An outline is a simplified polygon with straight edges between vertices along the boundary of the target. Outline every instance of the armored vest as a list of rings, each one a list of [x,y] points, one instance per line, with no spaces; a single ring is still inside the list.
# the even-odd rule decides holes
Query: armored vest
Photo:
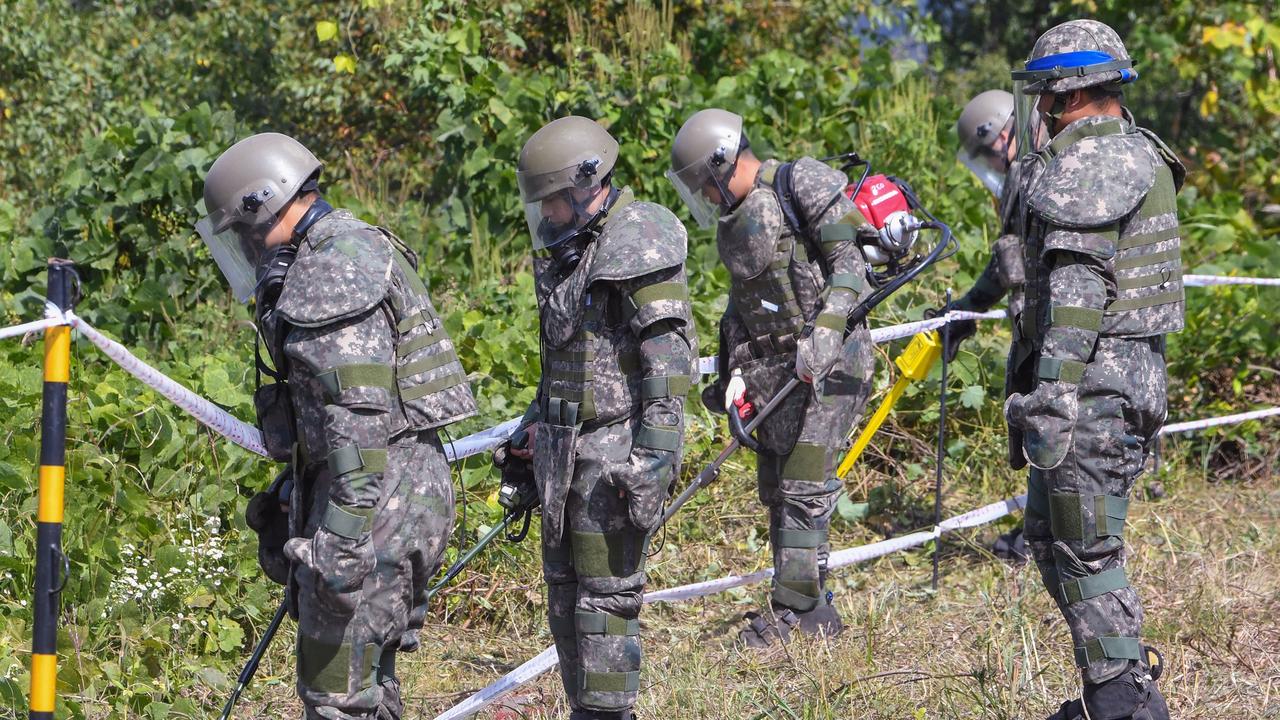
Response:
[[[638,412],[644,399],[687,394],[691,383],[690,377],[644,379],[639,337],[630,323],[639,309],[658,300],[687,300],[687,287],[682,280],[649,284],[627,294],[620,288],[624,281],[684,264],[688,239],[678,219],[660,205],[632,200],[631,192],[623,189],[594,240],[588,244],[578,265],[568,273],[543,255],[535,258],[542,339],[541,418],[557,418],[557,424],[603,426],[628,418]]]
[[[1041,331],[1048,321],[1048,270],[1042,262],[1047,251],[1064,250],[1094,256],[1103,264],[1110,297],[1101,320],[1100,335],[1114,337],[1145,337],[1180,331],[1184,323],[1184,300],[1176,196],[1186,172],[1174,154],[1153,133],[1118,118],[1089,118],[1073,124],[1053,139],[1039,155],[1027,185],[1025,229],[1026,310],[1023,314],[1021,336],[1039,346]]]
[[[275,313],[281,321],[276,334],[333,325],[375,310],[385,313],[393,335],[395,364],[357,363],[341,365],[312,374],[306,367],[291,367],[287,374],[298,418],[322,418],[325,404],[368,405],[390,410],[391,435],[440,427],[476,414],[477,407],[454,345],[429,297],[427,287],[417,273],[415,256],[391,231],[362,222],[345,210],[336,210],[314,224],[299,247],[297,259],[286,276]],[[325,457],[323,428],[312,422],[299,422],[297,430],[305,455],[312,460]]]
[[[747,327],[753,354],[759,358],[795,351],[797,338],[806,323],[816,315],[820,297],[826,283],[819,259],[814,256],[817,245],[795,235],[786,222],[779,199],[771,185],[780,162],[768,159],[762,166],[754,188],[732,213],[721,218],[717,232],[719,257],[731,275],[730,301]],[[819,162],[805,158],[794,165],[795,200],[805,217],[813,217],[821,213],[831,199],[846,188],[847,179],[843,174]]]

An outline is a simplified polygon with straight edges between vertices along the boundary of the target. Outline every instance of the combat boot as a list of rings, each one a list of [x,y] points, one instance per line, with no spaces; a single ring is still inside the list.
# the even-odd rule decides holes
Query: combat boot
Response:
[[[844,626],[841,618],[831,601],[831,593],[827,592],[824,600],[811,610],[800,612],[781,606],[774,606],[771,611],[772,621],[760,613],[750,612],[743,617],[749,624],[739,634],[739,640],[748,647],[759,648],[769,647],[777,642],[785,643],[789,641],[792,629],[811,636],[823,635],[829,638],[834,637],[844,630]]]
[[[636,717],[631,709],[620,711],[596,711],[584,709],[576,709],[571,712],[569,720],[636,720]]]
[[[1064,703],[1048,720],[1169,720],[1169,711],[1165,700],[1156,685],[1156,681],[1163,673],[1163,658],[1154,648],[1144,647],[1145,662],[1136,665],[1130,670],[1107,682],[1085,686],[1082,698]]]

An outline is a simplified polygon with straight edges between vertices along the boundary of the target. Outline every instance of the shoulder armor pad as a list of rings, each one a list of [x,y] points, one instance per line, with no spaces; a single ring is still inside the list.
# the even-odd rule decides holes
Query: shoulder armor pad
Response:
[[[666,208],[650,202],[634,201],[617,210],[618,214],[610,217],[596,240],[596,253],[587,280],[588,285],[598,280],[615,281],[628,279],[684,264],[687,254],[687,232],[680,220]]]
[[[297,259],[288,272],[277,306],[277,312],[290,323],[302,327],[317,327],[359,315],[374,307],[386,297],[390,287],[393,264],[392,248],[381,232],[344,211],[336,211],[317,223],[309,232]]]
[[[784,231],[785,223],[782,207],[772,188],[757,187],[748,194],[734,211],[719,220],[716,235],[716,240],[719,257],[732,276],[741,279],[753,278],[765,270],[777,252],[779,239]]]
[[[848,178],[845,174],[818,160],[808,157],[803,157],[793,162],[791,174],[794,202],[800,211],[804,220],[812,227],[816,224],[817,214],[823,212],[835,196],[846,188],[849,182]]]
[[[1091,228],[1114,223],[1137,208],[1155,183],[1157,157],[1150,143],[1139,133],[1122,134],[1086,137],[1070,145],[1051,161],[1030,191],[1027,201],[1032,211],[1056,225],[1069,228]]]
[[[1187,173],[1187,169],[1177,155],[1155,132],[1143,127],[1136,127],[1136,130],[1150,141],[1159,157],[1170,169],[1173,177],[1175,192],[1181,189]]]

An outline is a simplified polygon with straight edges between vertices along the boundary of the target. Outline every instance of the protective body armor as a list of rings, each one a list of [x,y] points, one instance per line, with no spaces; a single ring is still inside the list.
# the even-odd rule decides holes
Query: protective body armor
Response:
[[[654,238],[673,237],[670,227],[680,227],[679,222],[667,209],[652,203],[632,200],[631,191],[623,191],[577,268],[557,291],[566,293],[554,299],[539,294],[543,331],[541,403],[543,419],[550,415],[572,420],[586,429],[613,424],[637,414],[644,399],[686,394],[693,379],[685,375],[644,383],[639,338],[634,329],[648,326],[657,301],[687,301],[687,289],[682,272],[677,280],[647,285],[630,294],[619,292],[620,282],[683,265],[688,250],[682,227],[677,242],[654,242]],[[540,278],[554,270],[549,259],[539,257],[534,266]],[[556,335],[569,337],[560,344]],[[692,319],[686,316],[685,323],[691,327]],[[654,226],[664,229],[653,233]]]
[[[453,344],[428,296],[428,288],[416,272],[416,257],[392,232],[364,223],[347,211],[337,209],[314,224],[299,247],[297,258],[289,272],[274,311],[275,321],[263,329],[277,367],[283,367],[281,350],[291,328],[310,328],[331,325],[380,308],[394,331],[396,364],[394,368],[379,364],[347,364],[313,374],[307,367],[293,366],[288,372],[301,453],[308,463],[324,460],[334,448],[326,447],[323,425],[301,420],[323,416],[323,407],[330,399],[348,407],[367,405],[390,410],[392,438],[407,432],[438,428],[473,415],[478,409]],[[323,297],[317,298],[316,287],[326,288]]]
[[[780,202],[772,187],[773,178],[780,164],[777,160],[767,160],[762,166],[756,185],[734,212],[721,219],[716,237],[720,258],[731,274],[730,301],[745,325],[750,336],[749,355],[759,359],[795,351],[797,338],[806,323],[815,317],[826,281],[825,274],[810,242],[795,235],[786,223]],[[810,158],[803,158],[795,162],[793,175],[797,190],[794,200],[803,217],[816,220],[832,197],[841,192],[847,184],[846,175]],[[851,277],[855,292],[862,292],[863,277]],[[744,359],[743,348],[728,350],[732,359]]]
[[[1180,230],[1176,210],[1176,193],[1185,176],[1185,168],[1155,134],[1134,126],[1130,118],[1098,118],[1080,122],[1062,132],[1039,155],[1026,189],[1028,214],[1025,220],[1026,307],[1019,325],[1021,341],[1037,351],[1049,319],[1047,270],[1041,260],[1050,251],[1063,250],[1094,256],[1103,264],[1109,297],[1101,322],[1100,337],[1140,338],[1180,331],[1184,324],[1184,301],[1180,252]],[[1089,193],[1090,202],[1081,202],[1082,193]]]

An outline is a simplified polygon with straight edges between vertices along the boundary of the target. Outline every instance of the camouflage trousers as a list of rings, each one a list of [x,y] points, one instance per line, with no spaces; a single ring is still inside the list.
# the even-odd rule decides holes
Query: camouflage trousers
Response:
[[[836,476],[836,468],[850,445],[849,434],[863,411],[870,392],[873,363],[868,336],[866,343],[847,343],[844,357],[833,372],[816,387],[801,385],[794,393],[809,393],[795,444],[789,453],[782,454],[763,449],[757,456],[757,478],[760,501],[769,509],[770,537],[775,573],[772,581],[771,602],[775,608],[782,607],[805,613],[824,601],[827,558],[830,552],[829,525],[842,484]]]
[[[543,571],[548,593],[548,622],[557,650],[562,683],[572,708],[616,713],[632,707],[637,700],[642,656],[639,621],[645,579],[644,566],[650,530],[638,528],[630,519],[628,501],[614,479],[627,466],[632,450],[633,422],[623,422],[581,433],[577,440],[577,454],[566,505],[563,536],[557,545],[543,540]]]
[[[1068,623],[1073,639],[1075,659],[1086,684],[1097,684],[1119,676],[1141,658],[1139,641],[1143,616],[1141,602],[1125,576],[1127,553],[1122,535],[1131,491],[1166,415],[1165,365],[1160,338],[1129,339],[1103,338],[1078,387],[1078,413],[1065,461],[1050,470],[1031,468],[1024,524],[1025,536],[1045,585]]]
[[[397,720],[404,714],[399,682],[394,673],[395,655],[404,640],[409,648],[416,648],[416,634],[425,620],[427,586],[439,568],[452,528],[455,505],[449,468],[434,430],[398,439],[389,450],[382,495],[372,529],[377,564],[359,589],[349,593],[332,592],[316,574],[304,566],[295,566],[291,597],[298,622],[296,651],[298,674],[297,689],[308,719],[343,720]],[[322,519],[329,495],[329,477],[326,469],[307,483],[299,507],[307,508],[304,536],[313,536]]]

